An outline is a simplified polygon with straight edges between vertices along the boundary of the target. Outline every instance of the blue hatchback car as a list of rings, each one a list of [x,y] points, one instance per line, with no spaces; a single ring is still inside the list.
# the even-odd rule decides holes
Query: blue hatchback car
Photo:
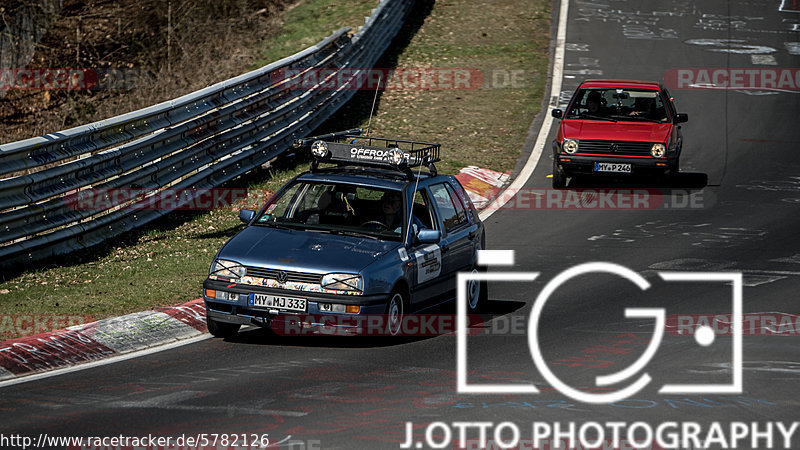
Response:
[[[240,219],[248,225],[225,244],[216,254],[203,287],[209,333],[218,337],[232,336],[245,324],[272,328],[277,332],[360,334],[366,332],[393,335],[404,333],[404,321],[429,308],[455,299],[457,272],[477,271],[477,252],[485,246],[484,227],[466,192],[455,177],[437,174],[434,163],[439,161],[440,144],[337,133],[298,141],[297,146],[310,149],[314,157],[310,170],[289,181],[258,211],[240,210]],[[484,283],[474,282],[466,287],[469,312],[479,311],[488,298]]]

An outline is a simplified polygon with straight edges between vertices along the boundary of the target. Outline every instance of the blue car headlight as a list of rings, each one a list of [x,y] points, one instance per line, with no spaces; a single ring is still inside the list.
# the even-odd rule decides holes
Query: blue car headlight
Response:
[[[240,278],[244,277],[245,273],[245,268],[240,264],[236,262],[222,259],[217,259],[212,266],[211,271],[209,275],[228,279],[234,282],[238,282]]]
[[[330,273],[323,276],[320,284],[322,288],[331,290],[354,291],[363,291],[363,280],[360,275],[343,273]]]

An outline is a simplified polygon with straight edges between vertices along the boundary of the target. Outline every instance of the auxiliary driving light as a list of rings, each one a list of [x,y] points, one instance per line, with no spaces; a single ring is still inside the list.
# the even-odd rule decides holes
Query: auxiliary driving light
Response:
[[[400,149],[395,148],[388,151],[388,159],[391,164],[395,166],[398,166],[405,162],[406,162],[405,155]]]
[[[329,154],[328,146],[325,142],[321,141],[315,141],[311,147],[311,152],[314,157],[321,159],[326,158]]]

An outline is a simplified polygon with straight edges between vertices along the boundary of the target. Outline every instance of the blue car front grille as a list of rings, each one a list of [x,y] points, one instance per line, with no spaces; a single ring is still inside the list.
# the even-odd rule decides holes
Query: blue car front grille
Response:
[[[320,284],[322,276],[318,274],[308,273],[303,272],[283,271],[275,269],[271,269],[249,266],[245,266],[246,274],[248,276],[278,280],[284,282],[292,282],[303,283]],[[280,276],[280,272],[284,272],[286,275],[286,280],[281,280]]]

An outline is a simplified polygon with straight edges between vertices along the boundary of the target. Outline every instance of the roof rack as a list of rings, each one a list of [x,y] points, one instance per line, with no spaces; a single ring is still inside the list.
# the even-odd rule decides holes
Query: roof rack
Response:
[[[320,162],[327,163],[334,163],[340,166],[360,166],[375,167],[400,171],[413,178],[414,174],[410,168],[426,166],[433,177],[438,173],[434,163],[439,162],[440,144],[402,139],[365,136],[361,135],[362,129],[351,130],[296,140],[294,144],[296,148],[310,146],[312,154],[315,158],[311,166],[312,171],[316,170]]]

